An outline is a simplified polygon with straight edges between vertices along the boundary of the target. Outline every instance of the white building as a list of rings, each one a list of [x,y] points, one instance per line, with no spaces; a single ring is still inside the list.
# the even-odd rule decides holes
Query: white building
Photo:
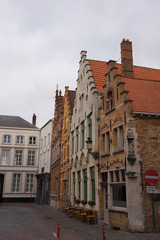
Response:
[[[36,126],[17,116],[8,116],[0,115],[0,200],[4,202],[17,201],[29,201],[32,190],[32,197],[34,201],[36,194],[36,180],[35,176],[37,172],[38,166],[39,137],[40,131]],[[37,116],[33,115],[33,123],[35,124]]]
[[[49,204],[50,200],[50,183],[51,163],[51,148],[52,140],[51,142],[52,134],[52,130],[53,122],[51,118],[41,129],[40,132],[40,140],[39,159],[38,174],[36,175],[37,179],[37,191],[36,202],[40,204]]]
[[[99,206],[98,187],[98,111],[100,106],[101,100],[102,86],[105,82],[105,76],[103,80],[96,79],[96,72],[99,68],[99,64],[103,66],[105,63],[86,59],[86,50],[81,52],[80,68],[78,72],[77,86],[71,125],[70,148],[71,172],[71,200],[72,204],[79,204],[86,207],[86,208],[95,209],[98,215]]]

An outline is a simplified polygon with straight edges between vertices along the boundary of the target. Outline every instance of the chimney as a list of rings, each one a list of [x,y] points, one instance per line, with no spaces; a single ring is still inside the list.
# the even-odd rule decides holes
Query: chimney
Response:
[[[36,125],[36,115],[34,113],[32,119],[32,123],[35,127]]]
[[[131,42],[127,39],[128,40],[123,39],[123,41],[121,43],[121,62],[122,72],[122,76],[127,77],[134,77],[133,66],[132,48],[132,42]]]

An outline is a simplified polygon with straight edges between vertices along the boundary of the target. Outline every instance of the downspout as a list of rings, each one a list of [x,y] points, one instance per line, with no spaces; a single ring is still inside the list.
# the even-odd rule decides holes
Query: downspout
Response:
[[[144,188],[143,173],[142,164],[142,160],[141,158],[139,162],[140,164],[141,171],[141,175],[142,189],[142,197],[143,205],[144,219],[144,229],[146,232],[146,210],[145,203]]]

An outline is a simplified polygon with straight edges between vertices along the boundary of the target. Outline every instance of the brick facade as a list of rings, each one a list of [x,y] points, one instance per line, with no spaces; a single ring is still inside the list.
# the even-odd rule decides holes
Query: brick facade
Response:
[[[159,150],[160,152],[159,138],[160,124],[159,113],[154,113],[156,101],[152,102],[152,98],[157,96],[148,96],[150,99],[150,106],[148,102],[142,102],[143,94],[145,95],[148,91],[149,81],[153,81],[151,85],[159,84],[159,82],[156,83],[149,77],[154,75],[152,69],[139,69],[134,72],[132,56],[132,43],[124,40],[121,44],[122,62],[122,69],[120,74],[119,69],[114,61],[108,62],[108,71],[106,75],[106,84],[104,88],[104,96],[102,99],[102,107],[100,110],[99,129],[100,127],[99,148],[99,152],[100,156],[99,160],[100,168],[99,180],[100,184],[99,194],[100,204],[99,216],[113,228],[113,227],[128,231],[154,231],[155,227],[153,225],[152,212],[151,195],[146,192],[146,184],[144,181],[144,172],[149,169],[154,169],[160,174]],[[156,230],[160,231],[159,211],[160,207],[160,194],[155,194],[154,198],[155,214]],[[139,79],[134,78],[139,70]],[[160,71],[157,71],[156,77],[160,76]],[[136,86],[139,84],[143,85],[141,89]],[[159,182],[155,187],[160,189]],[[145,112],[146,108],[149,112]],[[148,75],[144,72],[150,73]],[[147,76],[149,78],[144,80]]]
[[[63,120],[64,102],[64,98],[65,97],[61,96],[61,90],[59,93],[57,89],[56,91],[55,102],[55,109],[53,122],[52,141],[51,161],[51,183],[50,202],[51,206],[56,207],[58,207],[59,194],[60,190],[60,183],[59,179],[60,171],[60,149],[61,137]]]
[[[65,87],[64,104],[63,124],[62,130],[61,143],[61,147],[60,166],[60,190],[59,209],[61,210],[63,209],[68,201],[70,201],[71,186],[71,180],[70,182],[71,176],[71,171],[69,159],[69,147],[70,127],[72,115],[72,112],[74,103],[75,95],[75,91],[69,90],[69,87]]]

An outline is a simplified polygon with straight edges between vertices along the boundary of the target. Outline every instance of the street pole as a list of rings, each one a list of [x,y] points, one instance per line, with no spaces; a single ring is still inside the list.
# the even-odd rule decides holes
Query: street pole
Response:
[[[154,203],[154,199],[153,194],[151,194],[152,206],[152,210],[153,224],[153,228],[155,234],[156,232],[156,228],[155,215]]]

